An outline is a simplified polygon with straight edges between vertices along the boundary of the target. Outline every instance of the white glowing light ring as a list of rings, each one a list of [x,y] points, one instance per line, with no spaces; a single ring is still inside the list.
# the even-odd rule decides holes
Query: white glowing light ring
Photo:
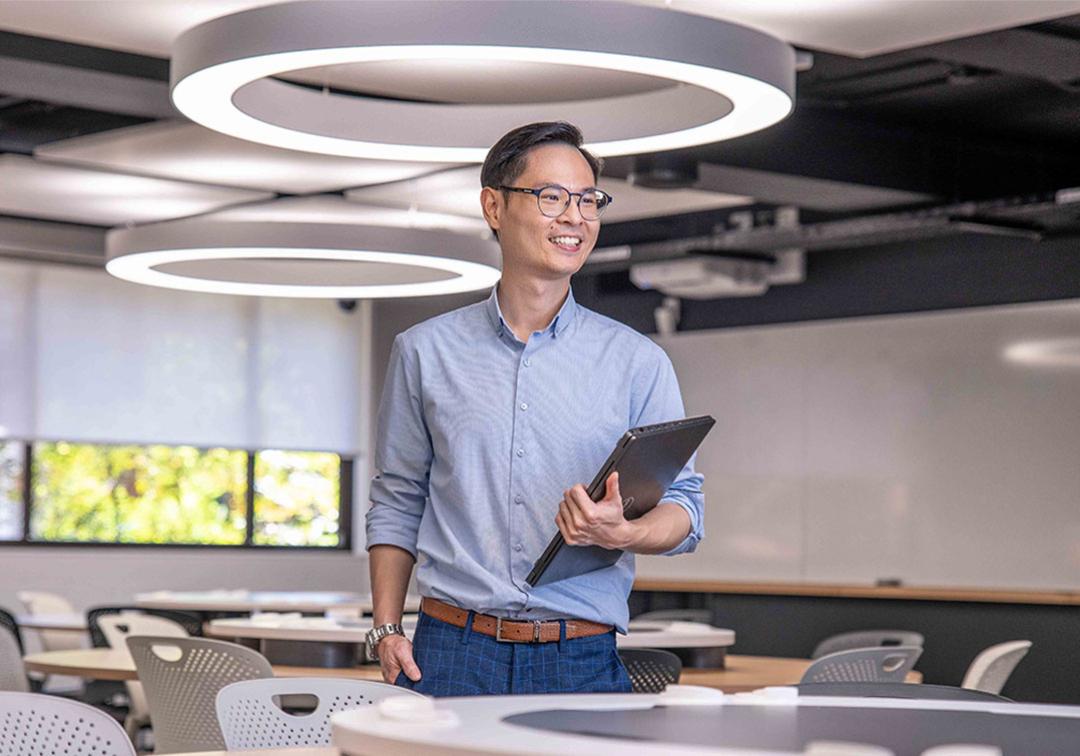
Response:
[[[1058,339],[1037,340],[1020,342],[1009,345],[1004,351],[1004,358],[1011,362],[1031,366],[1049,368],[1080,368],[1080,338],[1060,338]]]
[[[182,34],[174,47],[171,72],[173,102],[182,113],[202,125],[242,139],[291,149],[350,157],[479,163],[492,143],[508,129],[531,121],[560,119],[573,121],[590,139],[587,147],[600,156],[667,150],[718,141],[761,130],[789,114],[794,98],[794,49],[774,37],[719,20],[662,9],[611,2],[532,3],[515,1],[421,0],[406,2],[363,2],[288,3],[261,7],[209,21]],[[516,105],[447,105],[365,98],[319,92],[267,78],[299,69],[337,64],[420,59],[562,64],[648,75],[687,85],[651,92],[586,101]],[[475,14],[484,14],[486,23],[476,23]]]
[[[468,292],[492,287],[500,278],[498,246],[493,242],[461,234],[412,229],[326,224],[261,223],[255,224],[214,221],[179,221],[110,231],[106,237],[107,271],[115,277],[135,283],[194,292],[274,297],[345,299],[364,299],[429,296]],[[178,263],[220,260],[231,261],[247,259],[331,260],[398,265],[442,271],[454,276],[434,281],[363,285],[284,284],[227,280],[181,275],[156,269],[160,266]],[[360,249],[366,241],[374,241],[382,249]],[[401,251],[412,246],[415,251]]]

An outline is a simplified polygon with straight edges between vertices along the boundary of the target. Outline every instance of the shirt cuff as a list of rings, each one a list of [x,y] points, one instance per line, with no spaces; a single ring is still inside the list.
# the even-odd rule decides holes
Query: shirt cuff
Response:
[[[688,514],[690,521],[690,528],[686,538],[670,550],[661,553],[662,556],[672,556],[684,553],[691,553],[695,551],[698,544],[701,539],[699,517],[696,509],[687,502],[679,498],[669,498],[661,500],[658,504],[677,504]]]

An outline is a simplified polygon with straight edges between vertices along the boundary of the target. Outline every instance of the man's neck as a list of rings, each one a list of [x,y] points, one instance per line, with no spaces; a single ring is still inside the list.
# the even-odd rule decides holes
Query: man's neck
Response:
[[[520,341],[527,342],[530,335],[547,327],[561,308],[569,292],[569,278],[549,281],[508,276],[504,270],[504,274],[498,285],[497,295],[503,318]]]

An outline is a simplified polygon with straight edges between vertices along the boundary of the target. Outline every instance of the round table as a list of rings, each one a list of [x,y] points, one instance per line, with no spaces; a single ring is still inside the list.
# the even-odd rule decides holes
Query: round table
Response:
[[[728,692],[750,691],[766,686],[797,684],[811,661],[806,659],[729,655],[725,669],[683,669],[680,683],[711,687]],[[28,671],[105,680],[137,680],[137,674],[131,658],[124,651],[96,648],[35,653],[24,657],[24,665]],[[379,666],[371,664],[353,667],[331,668],[288,665],[273,665],[275,675],[285,677],[330,677],[375,680],[382,680]],[[908,679],[921,679],[916,674]]]
[[[259,642],[259,648],[272,662],[299,665],[342,666],[353,662],[357,650],[347,644],[363,644],[371,624],[370,619],[349,620],[342,618],[309,617],[267,614],[250,617],[211,620],[205,631],[212,637],[252,640]],[[616,642],[619,649],[652,648],[686,650],[694,656],[686,666],[697,668],[721,668],[725,666],[726,648],[735,642],[735,632],[698,623],[678,622],[631,622],[628,635],[617,635]],[[405,615],[402,624],[410,638],[416,625],[417,615]]]
[[[798,697],[795,688],[781,688],[749,694],[726,696],[678,685],[659,695],[597,695],[513,696],[431,699],[394,697],[374,706],[338,713],[332,717],[333,741],[344,754],[498,754],[529,755],[603,752],[607,756],[671,756],[677,754],[744,754],[750,751],[772,754],[847,754],[863,756],[917,756],[932,747],[968,743],[1001,747],[1002,752],[1039,756],[1073,753],[1080,738],[1080,707],[1010,703],[826,697]]]

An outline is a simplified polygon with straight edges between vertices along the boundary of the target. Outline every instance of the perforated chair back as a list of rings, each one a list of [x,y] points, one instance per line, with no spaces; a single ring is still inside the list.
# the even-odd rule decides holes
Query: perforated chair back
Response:
[[[861,631],[847,632],[831,636],[820,642],[813,651],[811,658],[816,659],[840,651],[861,648],[909,646],[924,647],[924,636],[918,632],[902,630],[865,630]]]
[[[1022,640],[1003,643],[989,647],[978,654],[969,667],[963,679],[962,688],[981,691],[995,694],[999,694],[1016,666],[1028,652],[1032,645],[1030,641]]]
[[[208,639],[147,636],[129,636],[126,640],[146,695],[155,737],[155,753],[220,750],[225,748],[216,713],[216,698],[219,691],[226,686],[238,681],[273,677],[271,664],[259,652],[231,643]]]
[[[669,684],[677,683],[681,673],[682,663],[678,656],[670,652],[656,649],[626,649],[618,652],[629,675],[634,693],[659,693],[664,691]]]
[[[97,625],[110,647],[128,653],[126,638],[131,636],[188,637],[186,630],[179,624],[171,620],[147,614],[106,614],[96,618]],[[130,702],[129,713],[132,728],[149,720],[150,714],[142,683],[127,680],[126,685]]]
[[[59,614],[74,614],[75,610],[71,603],[65,598],[56,594],[38,591],[18,591],[17,596],[27,612],[36,615]],[[83,647],[83,638],[81,634],[64,631],[50,630],[38,630],[42,647],[46,651],[79,649]]]
[[[227,749],[234,750],[312,746],[327,746],[331,744],[330,716],[336,712],[368,706],[390,696],[410,695],[423,696],[412,691],[381,682],[324,678],[271,678],[234,683],[224,688],[218,693],[216,705],[218,719]],[[287,713],[274,700],[293,695],[314,696],[318,700],[314,711],[298,715]]]
[[[853,649],[834,653],[814,661],[805,672],[800,683],[859,683],[903,682],[907,674],[912,668],[922,653],[923,648],[912,646]]]
[[[0,609],[0,691],[28,692],[30,688],[22,659],[22,645],[18,632],[18,628],[10,614]],[[0,732],[0,739],[4,734]]]
[[[0,756],[53,756],[60,753],[69,756],[135,756],[136,751],[121,726],[107,713],[71,699],[49,695],[30,693],[0,692]]]
[[[110,646],[100,626],[100,621],[102,617],[118,614],[131,615],[145,615],[159,617],[170,620],[184,628],[187,635],[193,637],[199,637],[203,635],[201,618],[196,614],[180,611],[153,609],[143,609],[133,606],[110,605],[93,607],[87,611],[87,623],[92,645],[98,648],[102,648]]]
[[[709,609],[674,609],[670,610],[659,610],[646,612],[633,617],[632,622],[666,622],[671,621],[694,622],[704,624],[713,624],[713,612]]]

